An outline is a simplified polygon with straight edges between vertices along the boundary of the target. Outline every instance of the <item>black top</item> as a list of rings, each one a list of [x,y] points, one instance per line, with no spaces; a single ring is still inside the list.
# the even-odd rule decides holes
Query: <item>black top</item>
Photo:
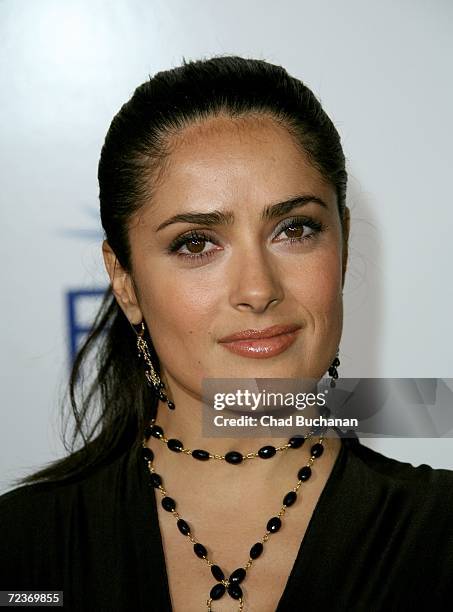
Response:
[[[432,468],[424,464],[417,467],[385,456],[361,444],[358,438],[343,438],[340,452],[315,509],[276,612],[313,611],[406,611],[425,606],[430,609],[450,609],[453,604],[453,471]],[[0,590],[64,590],[64,610],[107,612],[122,611],[171,612],[171,605],[154,489],[150,485],[146,464],[134,449],[88,476],[70,484],[34,485],[13,490],[0,497]],[[200,593],[201,611],[208,594]],[[238,604],[225,595],[235,610]]]

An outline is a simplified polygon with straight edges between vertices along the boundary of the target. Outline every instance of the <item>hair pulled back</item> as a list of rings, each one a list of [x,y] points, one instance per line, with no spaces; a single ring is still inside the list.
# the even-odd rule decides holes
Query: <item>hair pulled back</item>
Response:
[[[131,218],[151,197],[156,173],[171,153],[171,138],[189,125],[220,114],[234,118],[250,115],[268,115],[286,127],[317,169],[335,187],[340,220],[344,218],[347,181],[344,156],[338,132],[313,93],[304,83],[288,74],[284,68],[261,60],[225,56],[203,60],[184,62],[180,67],[159,72],[138,87],[112,120],[103,145],[98,168],[100,214],[105,237],[125,271],[131,272],[131,251],[128,239],[128,229]],[[152,389],[148,386],[137,356],[136,341],[129,322],[118,305],[110,285],[106,291],[90,332],[77,353],[69,380],[70,416],[73,423],[70,439],[65,435],[65,446],[70,455],[19,481],[24,484],[40,481],[61,481],[75,478],[112,460],[134,445],[140,445],[145,424],[156,413],[157,401]],[[155,367],[159,372],[159,361],[149,342]]]

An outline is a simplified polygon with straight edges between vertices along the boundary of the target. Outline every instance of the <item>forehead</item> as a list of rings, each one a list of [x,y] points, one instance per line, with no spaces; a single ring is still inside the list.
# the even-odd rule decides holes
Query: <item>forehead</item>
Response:
[[[334,189],[310,162],[308,156],[298,145],[289,130],[271,117],[262,115],[231,118],[224,116],[213,117],[185,128],[170,140],[169,153],[153,191],[152,208],[156,218],[176,211],[206,208],[222,206],[237,207],[243,210],[253,210],[257,205],[261,208],[271,202],[300,193],[313,193],[328,201],[335,198]]]

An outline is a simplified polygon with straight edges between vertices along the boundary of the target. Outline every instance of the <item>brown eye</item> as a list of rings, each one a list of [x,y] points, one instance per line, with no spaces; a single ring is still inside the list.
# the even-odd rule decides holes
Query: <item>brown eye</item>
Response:
[[[276,236],[283,236],[276,241],[278,242],[286,242],[293,246],[304,244],[308,240],[312,239],[317,236],[320,232],[324,230],[324,226],[319,222],[313,219],[306,217],[302,217],[298,218],[293,218],[285,220],[278,230]]]
[[[187,248],[190,253],[197,254],[203,251],[204,248],[206,243],[206,240],[194,238],[192,238],[188,240],[187,239],[186,244]],[[191,246],[195,248],[190,248]]]
[[[207,243],[218,244],[213,238],[199,231],[193,231],[190,233],[179,236],[172,242],[168,248],[168,252],[172,255],[176,255],[179,259],[185,259],[194,262],[203,258],[210,257],[216,253],[218,249],[205,250]]]
[[[304,226],[300,225],[293,225],[295,226],[290,226],[284,230],[288,237],[293,238],[299,238],[303,236],[304,232]]]

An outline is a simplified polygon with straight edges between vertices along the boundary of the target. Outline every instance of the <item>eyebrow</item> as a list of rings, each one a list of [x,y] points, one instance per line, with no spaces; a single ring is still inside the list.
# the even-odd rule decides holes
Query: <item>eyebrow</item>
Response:
[[[222,225],[230,225],[234,223],[234,213],[231,211],[225,211],[215,210],[207,213],[195,212],[182,213],[171,217],[162,223],[157,227],[156,232],[172,224],[181,222],[197,224],[201,224],[209,226]],[[288,213],[295,208],[303,206],[311,203],[315,203],[327,209],[327,204],[320,198],[311,194],[293,196],[290,199],[270,205],[264,208],[261,215],[261,220],[265,221],[274,219]]]

